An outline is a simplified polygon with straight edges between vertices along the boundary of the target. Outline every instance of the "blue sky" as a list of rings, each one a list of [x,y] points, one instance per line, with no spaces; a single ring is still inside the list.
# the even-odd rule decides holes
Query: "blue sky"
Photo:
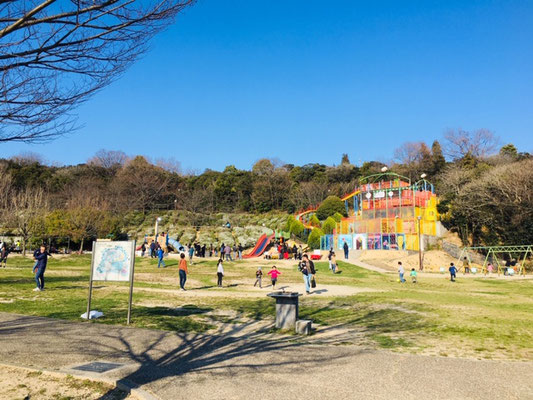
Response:
[[[2,144],[2,157],[30,151],[42,154],[48,161],[61,164],[82,163],[100,149],[121,150],[130,155],[142,154],[153,158],[173,158],[180,161],[184,170],[222,169],[230,164],[247,169],[261,157],[274,157],[289,163],[339,163],[342,153],[347,153],[352,162],[390,159],[395,148],[407,141],[434,141],[450,128],[490,129],[500,137],[503,143],[512,142],[522,151],[533,152],[533,2],[529,1],[325,1],[225,1],[201,0],[179,17],[174,25],[154,39],[150,51],[119,79],[77,110],[83,129],[46,145]]]

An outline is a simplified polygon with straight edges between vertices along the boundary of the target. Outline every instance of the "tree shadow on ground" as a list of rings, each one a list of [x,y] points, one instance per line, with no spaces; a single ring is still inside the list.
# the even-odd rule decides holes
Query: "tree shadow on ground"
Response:
[[[40,339],[53,336],[55,342],[63,342],[69,353],[85,355],[76,357],[80,360],[87,360],[87,354],[91,360],[106,360],[138,365],[136,370],[122,377],[121,382],[128,386],[139,387],[150,384],[172,377],[178,377],[190,373],[208,372],[212,376],[227,378],[239,373],[257,373],[263,371],[267,372],[282,366],[289,373],[298,374],[305,366],[319,365],[331,360],[328,352],[312,351],[302,351],[300,347],[308,344],[291,335],[277,335],[270,332],[271,324],[255,321],[240,324],[224,323],[220,324],[214,334],[178,333],[81,323],[75,323],[36,317],[18,316],[0,324],[0,336],[14,340],[32,337],[32,332],[39,332]],[[41,357],[56,357],[53,347],[40,350]],[[37,342],[29,341],[25,351],[33,352],[32,346],[41,347]],[[111,394],[107,393],[102,399],[112,399]],[[83,349],[77,349],[78,343],[83,343]]]

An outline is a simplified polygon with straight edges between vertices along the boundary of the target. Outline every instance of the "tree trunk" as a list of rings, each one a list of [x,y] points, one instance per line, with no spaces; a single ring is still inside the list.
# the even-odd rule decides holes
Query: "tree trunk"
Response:
[[[82,254],[83,252],[84,238],[82,238],[80,246],[79,254]]]
[[[26,238],[24,235],[22,239],[22,244],[23,256],[25,256],[26,252]]]

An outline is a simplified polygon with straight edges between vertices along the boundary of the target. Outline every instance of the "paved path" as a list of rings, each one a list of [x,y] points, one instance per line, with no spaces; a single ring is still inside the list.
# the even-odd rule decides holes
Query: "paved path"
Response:
[[[131,382],[163,399],[277,399],[281,398],[312,399],[533,399],[533,363],[482,361],[405,355],[373,350],[355,346],[312,345],[296,338],[272,336],[260,330],[252,333],[238,325],[231,327],[225,335],[186,335],[150,330],[111,326],[98,323],[78,323],[12,314],[0,313],[0,362],[69,372],[72,366],[95,360],[123,363],[126,367],[103,374],[104,378],[123,379]]]

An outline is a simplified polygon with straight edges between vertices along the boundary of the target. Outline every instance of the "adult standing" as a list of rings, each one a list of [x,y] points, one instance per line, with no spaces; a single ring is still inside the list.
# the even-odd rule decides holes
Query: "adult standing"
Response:
[[[312,279],[314,279],[315,271],[314,263],[310,260],[307,254],[303,254],[303,259],[300,263],[299,268],[302,273],[305,286],[306,294],[310,294],[311,284]]]
[[[181,290],[187,290],[185,289],[185,285],[187,278],[188,270],[187,266],[187,262],[185,258],[185,254],[183,252],[180,256],[179,269],[179,278],[180,286]]]
[[[221,259],[218,260],[217,271],[217,285],[218,287],[222,287],[224,285],[222,284],[224,273],[223,264],[223,260]]]
[[[46,249],[45,245],[41,245],[39,251],[35,252],[34,256],[37,262],[32,270],[35,274],[36,286],[32,291],[43,291],[45,285],[44,274],[46,269],[48,256],[50,255]]]
[[[465,256],[463,259],[462,263],[463,267],[463,273],[466,274],[470,273],[470,263],[467,257]]]
[[[226,245],[224,249],[224,252],[226,261],[233,261],[231,255],[231,247],[228,245]]]
[[[242,260],[242,256],[243,248],[242,244],[239,243],[238,248],[238,254],[239,260]]]
[[[155,258],[155,254],[156,246],[155,241],[152,241],[150,245],[150,256],[151,258]]]
[[[349,247],[345,239],[344,241],[343,249],[344,251],[344,256],[346,260],[348,260],[349,252]]]
[[[0,249],[0,267],[3,262],[4,268],[6,268],[8,253],[9,255],[9,249],[6,242],[2,242]]]
[[[191,245],[190,244],[188,252],[189,254],[189,261],[192,263],[193,256],[195,251],[194,247]]]
[[[404,283],[405,281],[404,276],[405,270],[402,264],[402,262],[398,262],[398,267],[399,279],[401,283]]]

